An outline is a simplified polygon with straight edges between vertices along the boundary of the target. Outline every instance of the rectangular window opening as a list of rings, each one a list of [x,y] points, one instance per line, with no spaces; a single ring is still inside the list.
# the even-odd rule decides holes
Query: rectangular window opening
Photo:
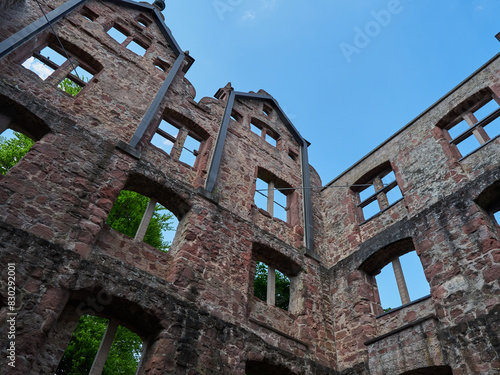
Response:
[[[139,44],[135,41],[133,40],[125,47],[139,56],[144,56],[146,52],[147,48],[144,47]]]
[[[277,145],[277,139],[272,135],[266,132],[265,138],[266,142],[270,144],[274,147],[278,146]]]
[[[500,225],[500,211],[496,211],[498,212],[494,212],[493,215],[498,225]]]
[[[25,68],[30,70],[36,74],[43,80],[47,79],[48,77],[54,73],[55,69],[52,68],[40,60],[32,56],[26,60],[21,64]]]
[[[374,201],[370,203],[362,208],[364,220],[367,220],[379,213],[381,211],[377,200],[374,200]]]
[[[58,88],[67,93],[73,96],[76,96],[83,88],[83,86],[70,77],[66,77],[65,79],[58,84]]]
[[[274,296],[274,305],[284,310],[288,311],[290,299],[290,278],[278,269],[275,269],[274,274],[275,286],[270,291]],[[268,294],[269,275],[269,267],[265,262],[258,261],[256,264],[256,269],[254,281],[254,295],[258,298],[267,303],[269,303]]]
[[[81,15],[87,19],[92,22],[94,21],[98,18],[98,14],[97,14],[86,6],[84,6],[81,11]]]
[[[497,102],[493,99],[490,100],[490,101],[474,112],[474,116],[475,116],[478,122],[482,120],[499,108],[499,106]]]
[[[267,211],[268,191],[268,183],[259,178],[257,178],[256,183],[256,191],[254,197],[254,202],[257,207],[266,211]]]
[[[67,61],[67,57],[63,56],[62,54],[57,52],[53,49],[48,46],[47,46],[40,51],[40,55],[48,59],[53,62],[58,66],[62,65]]]
[[[198,155],[201,142],[189,135],[187,135],[184,144],[179,160],[191,166],[194,166],[196,159]]]
[[[256,134],[260,137],[262,136],[262,129],[255,125],[256,124],[251,123],[250,125],[251,127],[251,131]]]
[[[487,124],[484,129],[486,130],[491,139],[492,139],[500,135],[500,117],[497,117],[492,121]]]
[[[465,156],[471,153],[480,147],[481,145],[477,139],[472,133],[471,135],[456,145],[459,151],[462,156]]]
[[[465,120],[462,120],[462,121],[452,127],[448,129],[447,130],[451,138],[454,139],[464,132],[468,130],[470,128],[468,124]]]
[[[277,189],[275,189],[274,198],[274,214],[273,216],[285,222],[287,222],[287,195]]]
[[[117,42],[120,44],[121,44],[129,37],[126,35],[121,31],[116,28],[117,27],[111,27],[107,32],[107,34]]]

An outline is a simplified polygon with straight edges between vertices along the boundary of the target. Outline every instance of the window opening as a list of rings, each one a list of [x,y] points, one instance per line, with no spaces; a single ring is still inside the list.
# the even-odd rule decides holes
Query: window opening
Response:
[[[498,225],[500,225],[500,211],[496,211],[498,212],[494,212],[493,215]]]
[[[90,315],[82,315],[79,320],[64,354],[55,373],[56,375],[69,374],[88,374],[93,375],[102,374],[134,374],[140,361],[143,342],[139,336],[121,325],[114,319],[110,320]]]
[[[273,136],[266,132],[265,136],[265,140],[274,147],[278,146],[277,145],[277,141]]]
[[[413,250],[399,257],[394,258],[391,263],[382,268],[379,274],[375,276],[382,308],[387,311],[399,306],[404,305],[430,294],[430,287],[428,283],[421,263],[416,251]]]
[[[54,45],[49,45],[33,53],[32,56],[25,60],[21,65],[37,74],[43,80],[50,81],[60,89],[75,97],[94,76],[97,71],[85,63],[74,56],[68,53],[70,60],[64,55],[64,52]]]
[[[270,129],[269,129],[258,122],[254,119],[252,119],[250,124],[250,128],[252,132],[256,134],[274,147],[276,147],[279,136],[276,134]]]
[[[128,37],[128,35],[126,35],[115,27],[111,27],[108,31],[108,35],[121,45]]]
[[[10,129],[8,129],[0,134],[0,174],[4,175],[22,159],[28,152],[34,144],[35,142],[30,138],[21,133],[15,132]]]
[[[143,57],[146,52],[146,48],[142,46],[135,41],[132,41],[125,47],[130,50],[136,54]]]
[[[256,190],[254,196],[254,202],[257,207],[268,212],[271,216],[287,222],[289,221],[289,203],[290,195],[292,191],[284,186],[276,187],[276,182],[272,180],[266,181],[260,178],[257,178],[256,183]],[[281,187],[283,190],[279,191]]]
[[[397,184],[394,172],[390,169],[388,169],[383,172],[378,174],[370,181],[365,184],[369,186],[363,187],[358,192],[360,200],[360,204],[357,205],[362,208],[364,220],[367,220],[382,211],[404,198]]]
[[[84,6],[81,11],[81,15],[82,15],[87,19],[92,22],[96,20],[98,17],[98,16],[95,12],[88,8],[89,7]]]
[[[123,234],[140,241],[143,241],[163,252],[167,252],[171,245],[171,239],[175,233],[178,222],[174,215],[153,198],[149,198],[135,192],[126,190],[122,190],[119,195],[108,216],[107,223],[109,226]]]
[[[449,142],[455,146],[462,157],[468,155],[500,134],[500,110],[499,99],[494,96],[490,96],[490,99],[476,110],[464,112],[457,121],[445,128],[449,137]]]
[[[295,152],[291,150],[289,150],[288,154],[289,158],[293,160],[293,161],[297,161],[298,159],[298,154]]]
[[[265,104],[263,104],[263,109],[262,111],[265,116],[270,116],[272,111],[271,107],[270,107]]]
[[[160,59],[161,58],[156,58],[154,62],[154,66],[160,70],[164,72],[166,72],[170,67],[170,65],[166,62]]]
[[[254,282],[254,295],[270,305],[274,305],[285,310],[288,310],[290,297],[290,278],[280,271],[269,265],[263,262],[258,261],[256,264],[256,270]]]
[[[141,14],[141,15],[138,16],[137,21],[140,25],[144,27],[148,27],[152,22],[150,19]]]
[[[256,134],[260,137],[261,137],[263,132],[262,133],[262,129],[258,127],[253,123],[251,123],[251,131]]]
[[[194,167],[202,143],[202,139],[184,127],[172,124],[164,119],[162,119],[156,132],[151,140],[151,144],[165,152],[173,158]]]
[[[232,111],[231,115],[231,119],[237,122],[239,122],[241,120],[242,116],[237,113],[236,111]],[[258,133],[259,136],[262,133]]]

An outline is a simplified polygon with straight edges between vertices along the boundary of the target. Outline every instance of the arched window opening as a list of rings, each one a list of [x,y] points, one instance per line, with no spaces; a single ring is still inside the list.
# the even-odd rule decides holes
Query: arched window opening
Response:
[[[154,198],[149,198],[133,191],[126,190],[122,190],[119,195],[108,216],[107,224],[114,229],[122,233],[139,241],[143,241],[156,248],[161,251],[167,252],[171,245],[178,223],[177,218]]]
[[[115,319],[110,320],[92,315],[82,315],[80,318],[57,369],[55,374],[59,375],[68,374],[88,374],[92,375],[105,374],[121,374],[134,375],[141,358],[143,342],[139,336],[122,325]]]
[[[50,130],[41,120],[29,112],[22,106],[10,100],[0,96],[0,174],[4,175],[20,161],[29,151],[36,141],[40,140],[43,136],[47,134]]]
[[[52,85],[73,96],[78,95],[82,89],[88,85],[99,71],[102,70],[102,66],[93,59],[90,55],[78,48],[66,42],[63,42],[64,50],[60,45],[58,40],[53,36],[49,36],[46,41],[35,48],[31,55],[27,58],[23,59],[21,65],[35,73],[43,80]]]
[[[379,299],[382,310],[386,312],[391,310],[408,304],[430,295],[430,286],[425,276],[424,270],[419,257],[414,249],[412,239],[405,239],[385,247],[379,250],[365,261],[360,268],[369,274],[374,277],[374,287],[378,292]]]
[[[493,220],[497,226],[500,226],[500,181],[497,181],[482,191],[480,195],[474,200]]]
[[[396,178],[389,161],[371,171],[356,182],[352,190],[358,194],[359,202],[358,207],[361,208],[364,220],[368,220],[379,213],[385,210],[399,201],[403,198],[402,193],[396,181]]]

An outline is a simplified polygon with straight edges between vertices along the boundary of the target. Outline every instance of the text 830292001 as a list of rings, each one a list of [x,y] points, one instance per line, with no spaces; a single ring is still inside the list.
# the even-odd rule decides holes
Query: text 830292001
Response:
[[[16,304],[16,282],[15,284],[16,268],[15,263],[8,263],[7,278],[7,303],[8,307],[7,320],[7,338],[8,342],[7,349],[7,362],[8,366],[15,367],[16,355],[15,345],[16,333],[16,319],[17,315],[15,306]]]

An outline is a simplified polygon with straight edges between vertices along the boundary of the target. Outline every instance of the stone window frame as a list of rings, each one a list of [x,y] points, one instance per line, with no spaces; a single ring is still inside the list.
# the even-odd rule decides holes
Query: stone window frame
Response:
[[[411,300],[409,294],[404,273],[401,266],[400,258],[408,253],[415,252],[419,259],[420,259],[413,242],[412,238],[405,238],[389,244],[377,250],[362,263],[359,269],[363,271],[370,276],[376,297],[375,303],[380,307],[377,317],[393,312],[427,299],[431,297],[430,294]],[[375,276],[379,274],[383,268],[392,263],[397,285],[402,304],[399,306],[392,308],[385,313],[381,304],[378,285],[376,281]],[[425,274],[425,269],[420,260],[420,262]]]
[[[488,87],[472,96],[455,108],[452,112],[454,116],[450,121],[450,115],[447,116],[445,121],[440,121],[439,127],[442,131],[451,148],[451,151],[456,159],[460,160],[480,149],[491,141],[499,136],[490,137],[486,131],[485,127],[500,117],[500,98],[492,91]],[[463,155],[457,147],[460,143],[470,138],[471,136],[478,141],[479,145],[467,154]],[[473,114],[492,101],[496,102],[498,108],[479,121]],[[458,135],[454,137],[449,133],[451,129],[465,120],[469,128]]]
[[[284,221],[274,215],[274,203],[275,203],[282,207],[286,212],[287,219],[284,222],[292,226],[299,224],[298,214],[299,206],[298,195],[295,189],[289,184],[283,180],[282,180],[270,172],[262,168],[258,167],[254,186],[255,186],[254,200],[253,203],[259,210],[263,210],[269,214],[273,218]],[[262,194],[267,200],[267,207],[265,210],[257,206],[255,202],[255,194]],[[275,191],[276,189],[286,196],[286,207],[284,207],[279,203],[274,201]],[[257,182],[258,178],[267,184],[267,195],[257,190]]]
[[[300,280],[301,267],[290,258],[283,254],[279,251],[261,243],[253,243],[252,248],[252,265],[250,282],[251,286],[250,290],[253,297],[259,301],[268,305],[290,313],[296,313],[301,307],[299,306],[300,296],[298,295],[300,288],[299,286]],[[276,289],[276,269],[288,278],[290,282],[288,310],[281,309],[275,305]],[[256,274],[256,268],[258,262],[266,264],[268,268],[267,277],[267,286],[266,301],[264,301],[254,295],[254,282]]]
[[[390,162],[386,162],[367,173],[357,181],[351,189],[356,194],[358,202],[357,207],[361,216],[362,220],[361,224],[374,218],[404,199],[403,193],[397,181],[396,174]],[[377,201],[379,206],[380,211],[367,218],[366,219],[362,209],[375,201]],[[387,195],[389,192],[398,187],[402,197],[391,203],[389,201]],[[376,192],[361,201],[360,193],[365,190],[370,188],[372,185],[375,191]],[[394,172],[395,180],[386,185],[381,180],[392,172]]]
[[[137,56],[142,57],[146,56],[148,50],[151,46],[152,42],[146,39],[141,33],[133,32],[121,23],[116,20],[108,27],[104,29],[109,38],[111,38],[113,41],[122,46]],[[113,28],[114,28],[125,36],[125,40],[121,43],[112,37],[108,32]],[[131,42],[134,42],[144,49],[145,51],[143,55],[140,55],[136,53],[129,48],[128,47]],[[145,28],[141,26],[142,30]]]
[[[175,119],[165,114],[161,118],[150,140],[150,144],[157,149],[171,157],[174,160],[197,170],[200,161],[199,157],[204,149],[207,138],[205,134],[201,135],[197,132],[193,130],[191,126],[187,125],[184,121]],[[172,147],[169,153],[151,143],[152,139],[156,133],[161,137],[171,142],[172,142]],[[192,153],[195,157],[195,162],[191,165],[180,160],[183,150]],[[185,143],[188,136],[200,143],[198,150],[190,150],[185,147]],[[160,128],[162,120],[163,121],[179,130],[176,136],[170,134]]]
[[[21,65],[32,57],[38,60],[50,68],[54,70],[48,77],[44,79],[40,78],[46,83],[52,86],[57,87],[66,78],[67,78],[81,87],[80,91],[76,96],[83,94],[90,87],[98,81],[98,75],[103,69],[102,65],[95,61],[85,61],[91,60],[91,56],[83,56],[87,54],[79,48],[70,44],[59,38],[63,45],[64,49],[60,45],[56,36],[50,34],[45,38],[32,49],[30,51],[29,55],[25,54],[15,58],[16,62]],[[48,47],[67,60],[60,65],[40,54],[41,50]],[[81,79],[73,73],[74,69],[78,73],[78,66],[92,74],[92,78],[87,82]],[[31,70],[23,66],[27,70]],[[37,73],[33,73],[40,77]],[[63,92],[65,90],[59,89]]]

